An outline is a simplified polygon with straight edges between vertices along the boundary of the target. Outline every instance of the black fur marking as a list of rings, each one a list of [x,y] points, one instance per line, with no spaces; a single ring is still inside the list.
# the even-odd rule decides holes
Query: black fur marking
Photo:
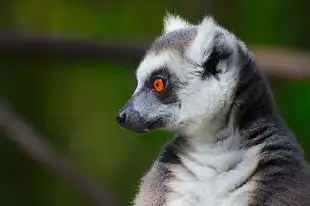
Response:
[[[166,67],[163,67],[156,70],[151,74],[149,79],[146,83],[146,87],[154,93],[160,101],[164,104],[168,104],[177,103],[179,100],[177,96],[176,91],[178,88],[182,83],[172,75],[171,75],[169,71]],[[153,87],[153,81],[158,78],[160,78],[164,80],[165,82],[165,88],[164,92],[160,93],[156,92],[157,91],[152,91]]]
[[[187,140],[183,137],[179,137],[181,136],[174,138],[171,142],[164,147],[164,149],[159,158],[159,162],[163,163],[174,164],[181,164],[180,154],[182,154],[186,151],[184,151],[187,144]]]
[[[218,77],[218,75],[220,72],[220,71],[217,66],[218,66],[219,61],[221,60],[221,56],[220,55],[217,51],[218,50],[214,49],[213,50],[210,55],[206,62],[203,63],[202,66],[204,70],[201,77],[204,80],[211,77],[212,76],[216,78],[216,79],[220,79]]]
[[[206,61],[202,63],[202,66],[204,70],[202,73],[201,78],[204,80],[208,79],[206,78],[214,77],[219,80],[218,74],[221,72],[218,67],[219,62],[222,60],[228,59],[228,57],[232,54],[232,50],[228,47],[225,41],[224,36],[221,32],[217,32],[214,37],[214,45],[212,50],[211,53]]]

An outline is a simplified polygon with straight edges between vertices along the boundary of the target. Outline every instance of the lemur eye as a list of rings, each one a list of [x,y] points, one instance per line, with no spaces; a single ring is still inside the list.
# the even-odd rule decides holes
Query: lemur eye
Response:
[[[153,87],[155,91],[159,92],[163,92],[165,88],[165,83],[163,79],[155,79],[153,82]]]

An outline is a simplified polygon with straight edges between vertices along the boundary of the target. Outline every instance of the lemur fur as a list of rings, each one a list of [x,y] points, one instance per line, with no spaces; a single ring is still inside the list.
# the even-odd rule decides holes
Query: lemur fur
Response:
[[[277,110],[267,81],[258,68],[254,55],[250,52],[244,43],[233,34],[217,24],[212,17],[205,17],[199,24],[195,25],[189,23],[178,16],[167,15],[164,20],[164,30],[162,35],[158,37],[147,51],[136,72],[137,86],[133,94],[124,107],[117,119],[118,123],[124,127],[138,133],[161,129],[176,133],[176,137],[165,146],[147,174],[142,178],[138,193],[132,203],[136,206],[305,206],[310,205],[310,182],[309,169],[304,155],[294,135],[285,124]],[[153,84],[155,79],[163,79],[165,88],[164,92],[155,92]]]

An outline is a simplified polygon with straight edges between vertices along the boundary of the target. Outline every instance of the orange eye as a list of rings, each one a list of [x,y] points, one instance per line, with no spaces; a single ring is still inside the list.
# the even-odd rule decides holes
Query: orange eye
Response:
[[[164,81],[161,79],[156,79],[153,83],[154,90],[158,92],[162,92],[165,88]]]

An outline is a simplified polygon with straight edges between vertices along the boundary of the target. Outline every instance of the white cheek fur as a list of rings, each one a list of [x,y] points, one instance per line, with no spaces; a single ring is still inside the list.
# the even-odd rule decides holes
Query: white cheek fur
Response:
[[[234,90],[232,85],[236,85],[238,75],[235,69],[232,69],[228,72],[221,74],[219,81],[215,78],[211,77],[210,79],[206,80],[195,81],[189,86],[180,91],[179,97],[182,103],[182,108],[180,112],[179,121],[182,122],[191,122],[197,126],[202,120],[207,122],[213,120],[214,116],[218,116],[221,111],[225,112],[224,110],[231,104]]]

